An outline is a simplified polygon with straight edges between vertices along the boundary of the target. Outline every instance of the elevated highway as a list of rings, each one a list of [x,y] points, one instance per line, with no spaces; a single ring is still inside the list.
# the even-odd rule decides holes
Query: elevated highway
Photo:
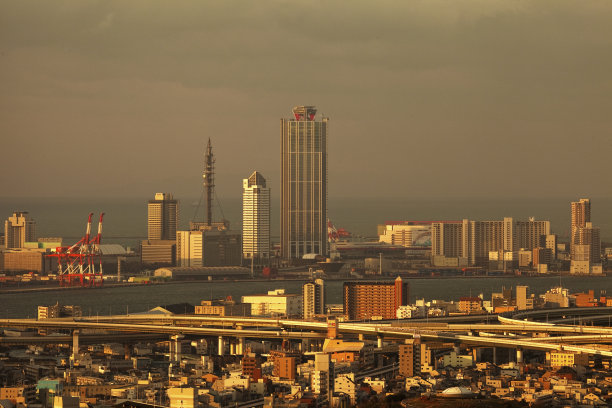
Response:
[[[570,316],[599,316],[612,311],[612,308],[586,308],[580,309],[554,309],[522,312],[511,317],[499,316],[489,324],[482,323],[482,318],[455,323],[438,321],[430,322],[406,320],[396,321],[338,322],[336,326],[338,333],[346,337],[359,336],[377,339],[380,347],[383,339],[400,342],[406,339],[417,337],[427,340],[448,342],[483,347],[502,347],[545,351],[565,350],[612,357],[612,351],[597,345],[612,344],[612,328],[597,326],[579,326],[538,321],[551,314],[563,318]],[[296,340],[321,340],[327,337],[328,323],[291,319],[157,315],[142,314],[138,315],[123,315],[69,319],[0,319],[0,327],[53,329],[78,331],[100,335],[100,331],[129,334],[145,334],[167,336],[186,335],[204,337],[213,337],[239,339]]]

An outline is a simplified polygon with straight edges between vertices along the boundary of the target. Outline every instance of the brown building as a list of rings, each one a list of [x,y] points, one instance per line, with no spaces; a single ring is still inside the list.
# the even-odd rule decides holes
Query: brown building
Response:
[[[421,344],[419,339],[412,340],[406,340],[406,343],[399,345],[399,374],[404,377],[412,377],[421,373]]]
[[[27,406],[27,405],[35,402],[36,398],[36,390],[35,386],[31,385],[26,386],[8,387],[0,387],[0,400],[10,400],[13,404],[21,406]]]
[[[274,371],[278,372],[278,377],[282,379],[292,380],[296,380],[297,369],[296,371],[297,363],[297,357],[291,356],[283,356],[276,359],[274,365]]]
[[[260,369],[261,364],[260,360],[255,353],[248,353],[244,355],[241,363],[242,365],[242,374],[251,378],[252,381],[256,381],[262,377],[261,368]]]
[[[344,283],[344,312],[349,320],[355,320],[376,318],[391,319],[395,319],[398,306],[408,305],[409,295],[409,284],[399,277],[392,281],[350,281]]]
[[[20,249],[18,250],[11,250],[0,252],[0,270],[8,272],[22,272],[49,273],[56,264],[55,260],[45,256],[47,250],[28,250]]]
[[[574,295],[575,299],[575,303],[576,307],[597,307],[599,303],[595,301],[594,294],[594,290],[589,290],[588,293],[578,293]]]
[[[482,311],[482,299],[478,297],[460,297],[459,304],[458,308],[460,312],[468,314],[478,313]]]
[[[145,240],[141,242],[141,262],[144,264],[171,265],[176,265],[176,240]]]
[[[174,240],[176,236],[177,227],[179,223],[179,204],[177,200],[173,199],[172,194],[168,193],[156,193],[154,200],[148,201],[148,240]]]
[[[273,376],[286,379],[290,379],[292,380],[296,378],[297,366],[298,360],[301,356],[300,352],[284,350],[271,350],[269,358],[273,363]]]

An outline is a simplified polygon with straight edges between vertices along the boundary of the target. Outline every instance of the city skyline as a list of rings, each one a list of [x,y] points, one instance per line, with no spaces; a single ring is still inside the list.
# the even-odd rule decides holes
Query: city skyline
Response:
[[[4,196],[55,197],[147,196],[152,191],[171,191],[179,198],[198,190],[201,153],[207,137],[215,138],[219,161],[217,185],[220,196],[240,196],[234,182],[256,167],[275,185],[280,181],[275,119],[294,103],[315,103],[334,119],[334,137],[330,141],[330,192],[339,197],[352,196],[365,185],[373,196],[405,197],[539,196],[610,197],[610,191],[599,177],[583,178],[582,174],[606,174],[610,124],[609,33],[612,5],[591,2],[519,3],[461,1],[441,8],[434,2],[381,7],[359,2],[347,8],[337,3],[328,4],[325,14],[307,4],[286,5],[270,2],[238,8],[218,3],[184,2],[183,7],[114,3],[99,6],[66,1],[32,7],[24,2],[3,3],[2,69],[3,105],[0,127],[6,151],[29,152],[29,166],[20,166],[23,154],[5,156],[0,175]],[[50,183],[40,174],[71,175],[71,183]],[[302,43],[305,55],[290,59],[284,54]],[[262,153],[257,162],[245,158],[253,149]],[[77,147],[90,154],[69,155]],[[582,172],[572,171],[580,157]],[[525,183],[538,174],[538,183]],[[166,166],[147,166],[152,161]]]

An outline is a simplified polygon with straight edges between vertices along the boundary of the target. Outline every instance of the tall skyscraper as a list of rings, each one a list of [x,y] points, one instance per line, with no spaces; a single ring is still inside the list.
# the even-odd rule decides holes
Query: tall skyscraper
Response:
[[[600,229],[592,224],[591,219],[591,206],[590,199],[583,198],[576,202],[571,202],[570,256],[571,261],[570,268],[570,273],[575,274],[583,274],[602,273],[601,256],[601,252]]]
[[[168,193],[156,193],[154,200],[148,201],[148,240],[175,240],[179,215],[179,208],[178,201],[173,199],[172,194]]]
[[[571,259],[575,259],[577,249],[576,245],[583,245],[578,243],[581,234],[580,229],[586,227],[586,224],[591,221],[591,206],[590,199],[582,198],[577,202],[571,202],[571,215],[570,238],[570,247]]]
[[[35,241],[36,231],[36,225],[35,221],[31,219],[28,212],[19,211],[13,213],[13,216],[9,217],[5,222],[5,226],[4,230],[5,236],[5,246],[7,249],[20,248],[24,247],[25,242],[31,242]]]
[[[312,318],[316,315],[325,315],[325,309],[324,283],[323,279],[315,279],[314,281],[308,282],[303,285],[303,318],[308,319]]]
[[[284,259],[300,258],[305,254],[314,253],[326,256],[328,252],[327,231],[327,118],[316,121],[316,110],[314,106],[297,106],[292,109],[294,119],[281,119],[281,254]]]
[[[265,264],[269,258],[270,254],[270,188],[266,188],[266,180],[259,172],[253,172],[247,179],[243,179],[243,209],[242,244],[242,253],[244,258],[252,259],[255,264]]]

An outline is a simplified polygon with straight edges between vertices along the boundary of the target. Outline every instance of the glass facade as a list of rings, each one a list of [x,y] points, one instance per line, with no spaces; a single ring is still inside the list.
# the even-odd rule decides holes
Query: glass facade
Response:
[[[316,254],[327,256],[327,224],[326,220],[327,194],[327,117],[318,122],[313,119],[316,111],[313,107],[295,107],[294,112],[295,119],[281,119],[281,247],[282,257],[286,259],[300,258],[305,254]],[[306,110],[307,114],[299,114],[295,111]]]

